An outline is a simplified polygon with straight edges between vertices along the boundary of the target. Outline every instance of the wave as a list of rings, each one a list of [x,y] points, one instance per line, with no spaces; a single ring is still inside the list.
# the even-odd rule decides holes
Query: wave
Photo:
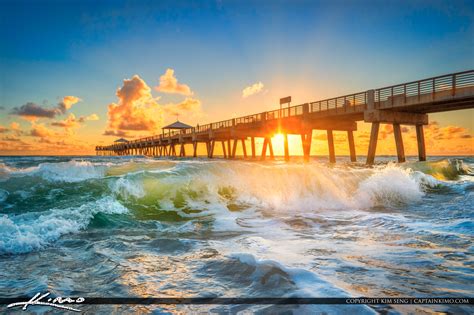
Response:
[[[69,183],[68,194],[60,198],[71,198],[77,203],[77,197],[87,201],[81,207],[46,210],[42,212],[23,213],[15,216],[3,216],[0,220],[0,253],[20,253],[38,249],[52,243],[64,234],[75,233],[87,227],[93,216],[99,212],[110,213],[125,213],[128,208],[137,219],[172,221],[191,220],[208,217],[213,219],[213,231],[234,231],[242,228],[237,222],[244,212],[260,211],[267,216],[296,215],[300,213],[310,216],[326,211],[369,210],[375,207],[403,207],[407,204],[420,202],[425,194],[435,192],[437,187],[449,187],[450,183],[424,173],[426,162],[420,166],[400,165],[392,163],[371,168],[341,166],[329,167],[321,163],[301,164],[260,163],[240,161],[159,161],[122,161],[118,164],[107,164],[103,162],[79,161],[72,160],[68,162],[43,163],[33,167],[17,169],[3,165],[0,169],[14,176],[39,176],[49,182],[47,186],[25,180],[25,185],[38,185],[40,197],[29,187],[20,187],[32,196],[19,198],[18,181],[9,185],[3,181],[0,187],[0,206],[6,205],[11,209],[19,199],[22,206],[26,199],[31,198],[33,210],[37,201],[43,202],[44,189],[64,188],[64,183]],[[108,196],[95,201],[85,199],[94,196]],[[91,183],[75,184],[89,179],[100,179]],[[465,167],[457,167],[458,172],[469,172]],[[444,164],[436,161],[432,169]]]
[[[105,173],[106,165],[98,165],[88,161],[78,161],[72,160],[67,162],[49,163],[40,163],[39,165],[25,168],[19,168],[9,167],[5,165],[0,165],[0,173],[3,177],[18,176],[39,176],[48,181],[55,182],[69,182],[67,183],[77,182],[89,179],[103,177]]]
[[[453,159],[444,159],[436,161],[417,162],[411,163],[407,163],[404,167],[419,171],[432,176],[437,179],[442,180],[455,180],[459,179],[461,175],[474,175],[472,169],[461,160],[452,158]]]
[[[232,253],[223,259],[213,260],[207,263],[202,270],[204,274],[209,275],[221,282],[225,283],[231,292],[233,286],[239,286],[235,289],[247,288],[245,294],[252,297],[290,297],[299,298],[330,297],[346,297],[351,295],[343,290],[324,280],[314,273],[305,269],[299,268],[290,268],[285,266],[274,260],[261,260],[250,254],[244,253]],[[298,312],[341,314],[346,314],[350,312],[356,312],[362,314],[376,314],[369,306],[355,305],[337,306],[314,305],[312,306],[298,306]],[[264,307],[265,311],[272,313],[272,307]],[[273,310],[281,313],[281,308]],[[234,275],[239,275],[238,279]]]
[[[3,215],[0,219],[0,254],[13,254],[26,253],[34,250],[38,250],[52,243],[57,240],[63,235],[77,232],[87,227],[96,214],[100,213],[109,214],[123,214],[129,211],[118,202],[110,197],[106,197],[94,202],[90,202],[76,208],[56,209],[40,212],[31,212],[14,216]]]
[[[284,211],[303,212],[323,210],[354,209],[364,209],[382,205],[387,206],[394,206],[420,201],[426,190],[444,184],[429,175],[393,164],[371,169],[329,168],[321,164],[303,165],[294,164],[286,165],[272,165],[242,162],[212,162],[197,164],[178,164],[172,169],[135,174],[117,179],[109,185],[114,195],[121,200],[135,204],[156,205],[157,209],[172,211],[191,209],[213,213],[224,210],[269,209],[279,212]]]

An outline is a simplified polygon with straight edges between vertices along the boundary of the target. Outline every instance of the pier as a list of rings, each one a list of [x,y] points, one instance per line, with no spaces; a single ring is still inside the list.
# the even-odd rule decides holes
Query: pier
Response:
[[[229,159],[236,158],[237,147],[241,145],[243,158],[256,158],[265,159],[274,157],[272,137],[277,134],[283,134],[285,160],[289,160],[290,156],[288,141],[288,135],[297,135],[301,137],[304,160],[309,162],[310,156],[313,130],[326,130],[329,153],[329,161],[334,164],[336,160],[333,131],[346,131],[351,161],[356,162],[356,155],[354,133],[357,129],[357,121],[371,122],[371,131],[366,163],[373,164],[375,160],[377,143],[380,124],[392,124],[394,133],[398,162],[405,162],[405,156],[401,125],[415,125],[418,148],[418,157],[420,161],[426,160],[426,152],[423,126],[428,124],[428,114],[432,113],[474,108],[474,69],[371,90],[293,106],[289,106],[292,97],[281,98],[279,109],[193,127],[186,126],[170,130],[157,135],[95,148],[97,155],[145,155],[156,156],[197,157],[197,145],[205,145],[208,158],[213,158],[216,145],[221,145],[224,157]],[[256,152],[255,138],[263,138],[263,147],[261,152]],[[185,148],[185,144],[192,145],[193,151],[188,156]],[[250,140],[250,148],[247,148],[247,140]]]

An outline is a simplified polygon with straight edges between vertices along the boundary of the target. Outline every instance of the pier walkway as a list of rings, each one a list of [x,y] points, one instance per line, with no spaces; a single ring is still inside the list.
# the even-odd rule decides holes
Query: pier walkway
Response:
[[[336,162],[333,131],[346,131],[347,135],[351,161],[356,161],[354,133],[357,129],[357,121],[363,121],[372,124],[366,163],[374,164],[380,123],[392,124],[399,162],[405,162],[405,156],[401,129],[401,125],[416,125],[419,161],[426,161],[426,153],[423,126],[428,124],[428,114],[432,113],[474,108],[474,69],[371,90],[293,106],[281,106],[290,103],[291,97],[280,99],[280,109],[168,132],[158,135],[110,145],[96,147],[96,155],[121,155],[186,156],[185,144],[191,144],[193,148],[191,156],[196,157],[198,144],[205,144],[208,158],[213,158],[216,144],[221,144],[224,158],[236,158],[237,145],[241,145],[244,158],[251,157],[256,159],[255,138],[264,138],[262,151],[258,156],[262,159],[268,157],[273,158],[273,147],[271,139],[275,134],[283,134],[285,160],[289,160],[288,134],[301,135],[304,159],[309,161],[313,130],[326,130],[327,136],[330,162]],[[250,153],[245,142],[250,139]]]

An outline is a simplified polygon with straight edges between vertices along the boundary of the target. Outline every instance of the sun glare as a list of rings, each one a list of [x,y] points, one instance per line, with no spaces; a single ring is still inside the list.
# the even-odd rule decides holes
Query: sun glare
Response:
[[[283,141],[284,139],[284,135],[282,133],[278,133],[274,135],[273,139],[276,141]]]

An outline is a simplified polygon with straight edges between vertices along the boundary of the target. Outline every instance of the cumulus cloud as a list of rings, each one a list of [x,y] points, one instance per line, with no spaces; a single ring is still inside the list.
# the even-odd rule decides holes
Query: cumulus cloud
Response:
[[[108,130],[129,130],[138,131],[143,130],[152,131],[157,129],[161,123],[161,116],[156,99],[152,98],[150,87],[137,74],[130,79],[124,79],[122,87],[117,90],[116,94],[119,100],[118,103],[112,103],[108,105]]]
[[[102,134],[106,136],[123,137],[130,137],[130,136],[127,132],[119,130],[117,131],[111,130],[107,130]]]
[[[72,112],[66,119],[52,122],[51,125],[57,127],[61,127],[67,130],[68,132],[71,129],[80,127],[81,124],[87,121],[96,120],[100,119],[99,118],[96,114],[92,114],[88,116],[80,116],[78,119]]]
[[[33,124],[31,129],[30,131],[30,135],[34,137],[45,138],[49,137],[54,136],[54,132],[46,127],[44,124]]]
[[[242,91],[242,97],[245,98],[258,93],[262,91],[264,87],[264,84],[261,82],[257,82],[250,86],[245,87]]]
[[[11,112],[12,115],[16,115],[34,121],[40,118],[47,118],[51,119],[56,117],[58,115],[63,114],[75,104],[81,100],[80,98],[73,96],[65,96],[57,105],[56,107],[48,108],[43,107],[33,102],[29,102],[19,107],[15,107]]]
[[[81,99],[75,96],[65,96],[58,104],[58,109],[63,113],[64,113],[71,108],[71,107],[75,104],[82,100]]]
[[[67,129],[79,127],[79,123],[78,119],[76,119],[75,115],[71,113],[66,119],[60,121],[56,121],[51,123],[52,126],[61,127]]]
[[[84,118],[85,121],[98,121],[100,119],[98,115],[94,113],[85,117]]]
[[[444,140],[463,139],[467,139],[472,138],[472,136],[467,128],[456,126],[452,126],[452,125],[444,127],[440,127],[438,122],[434,121],[427,126],[425,128],[426,137],[435,140]]]
[[[179,114],[184,112],[193,113],[200,113],[201,111],[201,101],[197,99],[191,98],[186,98],[183,102],[175,104],[173,103],[168,104],[163,106],[164,111],[168,114],[171,115],[179,115]]]
[[[193,94],[193,93],[188,85],[179,83],[177,79],[174,74],[174,69],[168,68],[165,73],[165,74],[160,77],[160,81],[159,85],[154,88],[160,92],[167,93],[187,95],[189,96]]]

